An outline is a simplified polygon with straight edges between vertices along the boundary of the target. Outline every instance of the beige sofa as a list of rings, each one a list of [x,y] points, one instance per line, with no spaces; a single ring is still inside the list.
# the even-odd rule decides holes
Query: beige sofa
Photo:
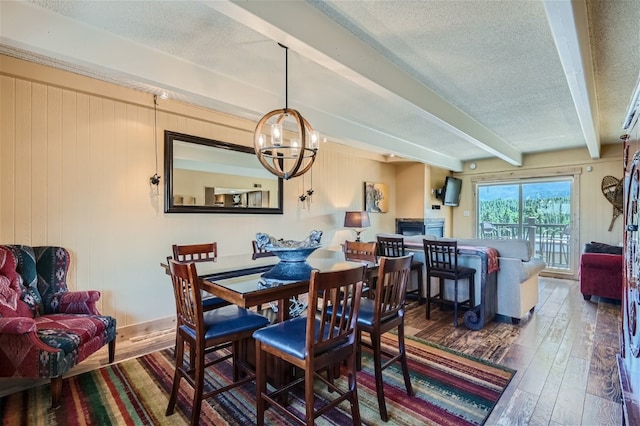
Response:
[[[498,251],[499,270],[497,274],[497,287],[496,314],[510,318],[513,323],[517,323],[522,319],[526,317],[529,312],[533,312],[538,301],[538,285],[539,273],[547,266],[541,258],[534,257],[532,248],[527,240],[511,239],[500,240],[490,239],[457,239],[459,246],[478,247],[492,247]],[[417,235],[415,236],[404,236],[406,249],[410,252],[414,252],[414,259],[425,263],[422,239],[439,239],[432,235]],[[459,255],[459,265],[475,268],[477,272],[481,270],[481,261],[479,255],[467,254]],[[475,276],[475,300],[480,301],[481,282],[482,276],[478,272]],[[466,286],[459,286],[460,300],[464,300],[468,295],[468,290]],[[453,290],[447,286],[444,298],[453,299]],[[432,284],[432,291],[437,293],[436,280]],[[389,236],[400,236],[393,234],[378,234]]]

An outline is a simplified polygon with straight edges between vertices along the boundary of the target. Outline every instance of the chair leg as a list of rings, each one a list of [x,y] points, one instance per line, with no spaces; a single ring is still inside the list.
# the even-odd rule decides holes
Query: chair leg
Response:
[[[453,301],[454,307],[454,327],[458,327],[458,314],[457,316],[458,308],[458,281],[456,278],[454,281],[454,303]]]
[[[199,420],[201,409],[202,398],[204,390],[204,366],[205,362],[204,355],[204,351],[197,351],[196,356],[194,376],[194,394],[192,406],[191,423],[192,426],[196,426],[199,424]]]
[[[240,376],[239,361],[240,356],[241,352],[241,346],[244,342],[234,341],[231,348],[232,354],[232,367],[233,371],[232,376],[234,382],[238,381]]]
[[[265,356],[261,349],[261,343],[256,339],[255,361],[256,363],[256,426],[264,426],[264,414],[266,407],[265,401],[262,394],[266,393],[266,385]]]
[[[176,402],[180,382],[182,375],[181,370],[183,366],[184,362],[184,344],[183,339],[177,336],[175,356],[176,363],[173,382],[172,391],[167,408],[165,415],[169,416],[173,414]]]
[[[304,373],[305,377],[305,394],[306,416],[306,422],[307,426],[312,426],[315,424],[314,420],[314,403],[315,399],[314,392],[314,372],[313,368],[307,368]]]
[[[373,350],[375,379],[377,396],[380,416],[384,422],[388,422],[388,416],[384,396],[384,383],[382,377],[382,362],[381,345],[380,336],[375,333],[371,333],[371,342]]]
[[[347,367],[348,387],[350,394],[350,403],[352,415],[352,422],[354,426],[361,426],[361,419],[359,407],[359,403],[357,391],[356,370],[356,360],[352,354],[347,361]]]
[[[424,286],[423,276],[422,265],[417,269],[418,281],[418,300],[419,304],[425,303],[423,301],[423,284]]]
[[[56,377],[52,377],[50,380],[51,404],[51,408],[58,408],[61,403],[62,383],[62,379],[61,375]]]
[[[427,274],[426,289],[426,314],[425,316],[428,321],[430,319],[431,291],[431,279],[429,274]]]
[[[108,349],[109,363],[113,363],[115,358],[115,350],[116,340],[114,336],[114,339],[110,342],[109,343]]]
[[[408,396],[415,396],[412,388],[406,355],[404,335],[404,323],[402,322],[398,327],[397,333],[398,337],[398,347],[400,355],[400,361],[403,373],[404,381]]]
[[[358,329],[356,333],[356,369],[357,371],[361,371],[362,367],[362,346],[361,344],[362,334],[360,329]]]

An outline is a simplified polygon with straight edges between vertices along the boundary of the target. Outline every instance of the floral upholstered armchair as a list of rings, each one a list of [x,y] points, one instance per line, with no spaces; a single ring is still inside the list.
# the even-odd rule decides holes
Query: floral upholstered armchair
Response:
[[[109,343],[109,362],[113,362],[115,353],[116,320],[112,317],[101,315],[95,306],[101,295],[99,291],[69,291],[65,282],[70,261],[69,251],[61,247],[33,247],[21,245],[0,246],[0,377],[19,377],[50,378],[52,406],[59,406],[62,390],[62,375],[106,344]]]

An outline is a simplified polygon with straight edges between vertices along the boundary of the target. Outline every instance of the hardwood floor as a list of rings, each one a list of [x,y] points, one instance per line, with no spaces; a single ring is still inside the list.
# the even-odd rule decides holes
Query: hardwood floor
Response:
[[[431,321],[424,320],[424,307],[414,306],[408,313],[406,333],[478,357],[518,370],[487,422],[487,425],[617,425],[622,424],[621,397],[615,355],[619,350],[620,304],[610,303],[593,298],[591,302],[583,301],[577,281],[546,278],[540,278],[539,302],[534,313],[517,325],[504,321],[492,322],[479,331],[472,331],[463,326],[453,327],[450,310],[442,312],[432,308]]]
[[[517,325],[501,321],[488,323],[481,331],[472,331],[461,325],[457,328],[453,327],[452,312],[432,308],[431,320],[425,320],[425,305],[410,303],[406,323],[407,335],[415,336],[478,357],[516,369],[516,374],[487,421],[488,425],[621,425],[621,393],[618,380],[615,356],[619,349],[620,305],[593,298],[591,302],[584,302],[576,281],[547,278],[540,278],[539,302],[534,313]],[[172,346],[174,342],[173,329],[117,343],[115,360],[119,361]],[[0,379],[0,397],[47,381]],[[107,361],[107,352],[104,348],[73,370],[74,374],[101,367]]]

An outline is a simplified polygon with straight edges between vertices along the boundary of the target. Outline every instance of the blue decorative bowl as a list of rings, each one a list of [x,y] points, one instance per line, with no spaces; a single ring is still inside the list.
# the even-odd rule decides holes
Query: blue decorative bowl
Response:
[[[310,254],[320,247],[320,245],[316,246],[297,248],[287,248],[266,246],[266,250],[270,251],[280,259],[280,262],[271,269],[262,275],[263,279],[283,282],[309,280],[312,268],[306,261]]]
[[[275,254],[281,261],[286,262],[305,262],[309,256],[313,252],[321,246],[319,245],[315,246],[298,248],[291,248],[277,247],[267,246],[266,250],[271,252]]]

